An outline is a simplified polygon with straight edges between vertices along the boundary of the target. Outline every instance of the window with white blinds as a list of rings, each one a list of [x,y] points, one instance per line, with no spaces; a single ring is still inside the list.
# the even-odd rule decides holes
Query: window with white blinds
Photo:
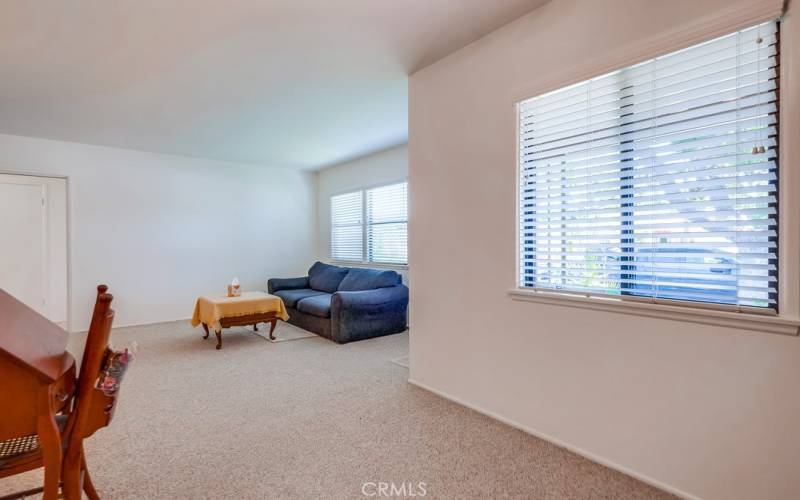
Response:
[[[368,261],[395,264],[407,264],[407,183],[403,182],[371,189],[366,191],[367,235]]]
[[[364,230],[363,205],[363,191],[357,191],[331,197],[331,226],[332,230],[331,241],[331,255],[333,260],[354,261],[363,261],[363,234]]]
[[[707,307],[771,312],[777,309],[778,221],[778,23],[770,22],[657,58],[519,103],[519,197],[520,287],[653,301],[705,302]]]
[[[339,195],[331,197],[331,216],[332,238],[331,255],[334,260],[403,265],[407,263],[407,182],[403,182]]]

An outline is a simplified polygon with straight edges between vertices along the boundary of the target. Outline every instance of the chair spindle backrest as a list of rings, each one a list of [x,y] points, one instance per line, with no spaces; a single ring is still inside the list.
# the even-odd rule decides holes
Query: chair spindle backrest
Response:
[[[99,285],[94,311],[87,337],[80,369],[76,394],[76,405],[68,425],[70,441],[79,441],[89,436],[95,431],[108,423],[115,398],[110,398],[97,388],[98,376],[104,360],[109,350],[109,338],[114,316],[114,310],[110,308],[113,296],[107,292],[107,286]]]

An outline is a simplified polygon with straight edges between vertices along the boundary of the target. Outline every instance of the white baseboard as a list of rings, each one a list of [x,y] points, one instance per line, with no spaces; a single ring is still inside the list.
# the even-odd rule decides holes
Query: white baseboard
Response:
[[[185,318],[170,319],[164,320],[152,321],[114,325],[113,328],[122,328],[138,326],[143,326],[159,324],[164,323],[169,323],[183,321],[189,323],[192,317],[183,317]]]
[[[185,321],[188,323],[191,319],[190,317],[181,318],[164,320],[141,322],[136,323],[114,324],[112,326],[112,330],[114,329],[131,327],[152,325],[164,323],[169,323],[181,321]],[[72,331],[68,332],[77,334],[81,333],[85,333],[89,330],[85,329]]]
[[[468,408],[515,428],[575,453],[597,463],[632,477],[659,489],[688,500],[702,500],[698,497],[690,494],[645,475],[618,464],[578,447],[572,445],[550,435],[529,427],[465,401],[446,393],[409,378],[409,383],[460,405]]]

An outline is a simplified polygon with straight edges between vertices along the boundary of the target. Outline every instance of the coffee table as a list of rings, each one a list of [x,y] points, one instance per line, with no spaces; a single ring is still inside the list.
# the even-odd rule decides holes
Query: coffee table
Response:
[[[253,325],[254,331],[258,331],[258,323],[270,323],[269,339],[274,340],[273,334],[278,318],[286,321],[289,317],[281,298],[264,292],[253,291],[255,292],[243,292],[239,297],[215,296],[202,296],[197,299],[191,323],[195,327],[202,324],[204,332],[203,339],[209,338],[209,327],[213,328],[217,339],[216,349],[222,349],[222,329],[237,326],[246,326]]]

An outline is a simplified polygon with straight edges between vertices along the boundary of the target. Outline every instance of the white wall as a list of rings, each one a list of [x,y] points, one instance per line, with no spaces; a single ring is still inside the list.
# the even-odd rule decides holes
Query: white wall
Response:
[[[408,176],[408,146],[405,144],[327,168],[318,172],[317,201],[317,252],[319,260],[330,261],[331,230],[330,223],[330,197],[336,194],[384,184],[405,181]],[[406,272],[400,268],[399,272],[404,275],[404,283],[406,280]],[[369,264],[369,267],[382,267],[377,264]]]
[[[264,289],[267,277],[305,272],[315,255],[315,174],[288,169],[212,161],[0,134],[0,171],[68,177],[70,222],[71,330],[84,330],[88,325],[98,283],[107,283],[115,297],[116,326],[190,318],[197,294],[225,293],[225,285],[236,275],[246,289]]]
[[[411,300],[411,381],[674,491],[710,499],[788,499],[800,496],[800,428],[800,338],[720,327],[510,300],[507,293],[516,283],[516,243],[515,100],[564,84],[582,68],[600,73],[657,53],[671,43],[689,43],[761,20],[764,2],[696,0],[557,0],[410,77],[409,141]],[[783,161],[782,204],[792,207],[785,237],[795,242],[798,232],[796,206],[800,101],[800,12],[796,0],[782,27],[782,158],[793,147],[792,161]],[[798,253],[788,253],[783,266],[796,272]],[[791,273],[786,284],[797,281],[797,273]]]

